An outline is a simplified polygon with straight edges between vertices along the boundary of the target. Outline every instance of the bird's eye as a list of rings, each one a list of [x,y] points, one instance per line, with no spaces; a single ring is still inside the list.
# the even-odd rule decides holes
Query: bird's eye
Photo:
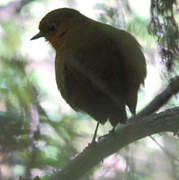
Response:
[[[48,29],[49,32],[52,32],[56,30],[56,26],[53,24],[49,26]]]

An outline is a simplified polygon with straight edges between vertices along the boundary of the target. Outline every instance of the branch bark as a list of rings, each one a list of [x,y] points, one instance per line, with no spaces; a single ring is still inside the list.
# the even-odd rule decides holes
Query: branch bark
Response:
[[[129,144],[144,137],[149,136],[156,133],[164,132],[168,131],[175,132],[179,131],[179,107],[177,107],[158,114],[153,114],[149,116],[139,120],[138,121],[124,126],[120,128],[112,135],[110,135],[105,138],[100,139],[97,143],[89,145],[85,150],[72,160],[58,173],[51,179],[54,180],[77,180],[99,163],[106,157],[118,151]]]
[[[146,116],[153,113],[154,112],[155,112],[165,104],[171,97],[179,92],[179,76],[174,77],[176,78],[171,79],[169,84],[165,90],[154,98],[142,111],[138,113],[137,117],[139,116],[141,117]]]
[[[90,171],[93,167],[99,163],[106,157],[118,151],[129,144],[135,141],[150,135],[157,133],[169,131],[174,132],[179,132],[179,107],[167,110],[158,114],[151,114],[157,111],[160,107],[168,101],[171,96],[179,92],[179,77],[175,77],[175,78],[171,80],[170,84],[168,86],[162,93],[155,97],[153,101],[147,106],[136,116],[129,119],[129,123],[126,125],[121,127],[112,135],[106,136],[105,138],[101,138],[98,142],[90,145],[86,148],[76,157],[72,160],[59,172],[50,179],[53,180],[62,180],[66,179],[71,180],[76,180],[83,176],[86,172]],[[132,120],[135,118],[135,121]]]

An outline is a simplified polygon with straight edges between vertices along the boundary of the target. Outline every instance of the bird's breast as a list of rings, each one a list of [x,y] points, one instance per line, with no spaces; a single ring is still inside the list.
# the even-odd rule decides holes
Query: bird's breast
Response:
[[[55,68],[56,80],[58,88],[59,89],[62,96],[71,107],[76,110],[79,110],[81,106],[85,100],[83,95],[84,93],[82,92],[86,92],[87,94],[87,91],[85,91],[86,87],[84,78],[83,77],[83,76],[69,66],[67,62],[64,61],[65,57],[65,54],[64,56],[62,52],[61,55],[56,57],[55,64]]]
[[[55,74],[57,86],[61,93],[62,97],[65,97],[65,88],[64,83],[65,85],[64,80],[64,59],[62,53],[59,57],[59,55],[56,56],[55,63]]]

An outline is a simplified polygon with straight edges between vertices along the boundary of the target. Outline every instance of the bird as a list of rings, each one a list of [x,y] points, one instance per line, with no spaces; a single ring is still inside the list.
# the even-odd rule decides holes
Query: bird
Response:
[[[140,85],[144,84],[144,80],[146,76],[146,61],[143,53],[142,48],[133,35],[126,31],[94,20],[82,14],[77,10],[69,8],[59,8],[50,12],[43,17],[39,24],[39,33],[38,33],[30,39],[33,40],[43,37],[49,42],[56,51],[55,64],[55,74],[57,86],[62,96],[65,100],[75,111],[79,111],[87,114],[97,121],[97,125],[94,133],[92,142],[95,142],[97,131],[99,124],[103,124],[107,121],[109,121],[114,129],[118,123],[126,124],[127,120],[126,105],[132,114],[136,115],[137,96]]]

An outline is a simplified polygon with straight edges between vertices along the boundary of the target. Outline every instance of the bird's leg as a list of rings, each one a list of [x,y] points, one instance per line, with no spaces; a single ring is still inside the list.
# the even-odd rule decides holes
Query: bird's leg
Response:
[[[98,121],[97,123],[93,137],[91,144],[95,143],[96,142],[96,138],[98,129],[100,123]]]

